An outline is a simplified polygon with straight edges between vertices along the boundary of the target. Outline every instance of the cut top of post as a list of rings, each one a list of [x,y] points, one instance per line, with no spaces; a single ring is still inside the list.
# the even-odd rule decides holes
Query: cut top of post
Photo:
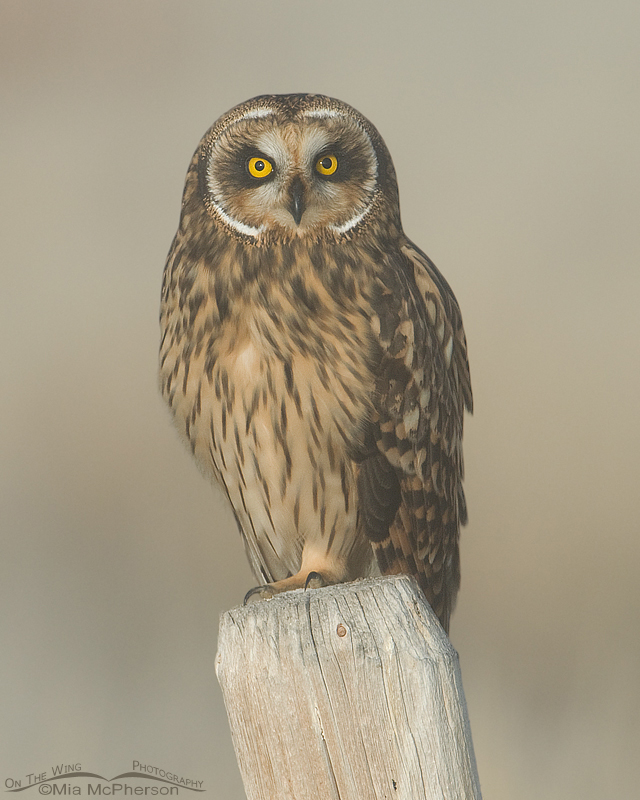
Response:
[[[305,591],[290,592],[226,612],[221,618],[217,669],[248,800],[305,800],[317,797],[347,800],[393,800],[481,798],[457,654],[414,580],[406,576],[390,576]]]

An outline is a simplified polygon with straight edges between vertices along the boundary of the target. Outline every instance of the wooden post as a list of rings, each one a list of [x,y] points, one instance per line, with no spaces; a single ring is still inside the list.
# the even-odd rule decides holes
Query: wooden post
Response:
[[[226,612],[221,617],[216,671],[224,695],[232,736],[248,800],[477,800],[481,796],[457,654],[413,578],[393,576],[311,590],[290,592]]]

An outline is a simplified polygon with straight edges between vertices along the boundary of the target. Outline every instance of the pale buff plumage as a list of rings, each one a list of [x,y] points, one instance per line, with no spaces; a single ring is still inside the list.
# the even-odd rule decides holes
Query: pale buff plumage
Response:
[[[165,268],[162,302],[161,386],[178,427],[204,472],[223,487],[235,512],[255,577],[276,592],[306,584],[310,572],[320,582],[339,582],[369,574],[377,562],[381,571],[414,573],[446,628],[459,583],[458,532],[467,515],[462,488],[462,415],[472,403],[463,327],[455,298],[435,266],[402,234],[394,171],[388,152],[375,128],[346,104],[317,95],[257,97],[224,115],[203,138],[187,174],[181,223]],[[267,179],[254,179],[245,169],[253,153],[274,167]],[[333,155],[343,171],[327,176],[319,174],[318,160],[330,166]]]

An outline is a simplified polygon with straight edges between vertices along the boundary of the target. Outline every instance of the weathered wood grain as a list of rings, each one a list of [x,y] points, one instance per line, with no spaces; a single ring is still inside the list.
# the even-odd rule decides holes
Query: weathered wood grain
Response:
[[[226,612],[221,618],[217,667],[238,760],[248,800],[463,800],[481,797],[457,654],[413,579],[403,576],[394,576],[311,590],[290,592]]]

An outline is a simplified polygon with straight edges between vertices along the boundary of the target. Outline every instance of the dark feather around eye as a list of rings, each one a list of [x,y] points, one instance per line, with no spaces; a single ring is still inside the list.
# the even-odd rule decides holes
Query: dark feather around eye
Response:
[[[276,171],[276,166],[273,160],[262,153],[254,147],[248,145],[229,153],[220,154],[214,167],[217,177],[221,184],[225,184],[235,187],[248,188],[256,186],[256,179],[249,174],[248,163],[251,158],[261,158],[273,165],[273,171],[262,179],[262,182],[267,182],[275,177]]]
[[[314,169],[315,177],[323,181],[344,182],[370,172],[370,155],[359,143],[353,144],[346,142],[340,141],[326,146],[315,155],[314,165],[324,158],[332,155],[337,158],[338,164],[336,171],[330,175],[323,175]]]

